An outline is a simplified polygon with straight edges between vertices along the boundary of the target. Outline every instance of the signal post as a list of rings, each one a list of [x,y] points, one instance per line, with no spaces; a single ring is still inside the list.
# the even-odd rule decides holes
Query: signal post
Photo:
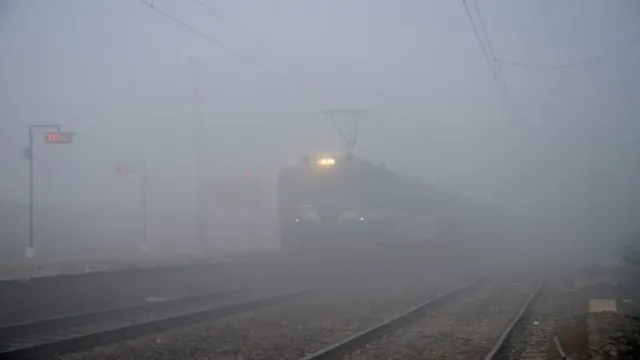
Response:
[[[145,162],[140,162],[138,166],[134,165],[128,165],[122,164],[117,166],[116,169],[117,174],[126,176],[127,175],[133,175],[137,173],[140,168],[140,187],[141,197],[142,237],[140,245],[141,252],[148,252],[147,231],[147,192],[148,176]]]
[[[36,255],[36,250],[34,240],[34,205],[33,201],[34,189],[34,129],[49,129],[53,131],[44,132],[44,139],[46,144],[71,144],[75,133],[71,132],[61,132],[61,125],[38,124],[28,126],[28,134],[29,144],[24,150],[24,154],[29,161],[29,242],[24,254],[28,258],[34,258]]]

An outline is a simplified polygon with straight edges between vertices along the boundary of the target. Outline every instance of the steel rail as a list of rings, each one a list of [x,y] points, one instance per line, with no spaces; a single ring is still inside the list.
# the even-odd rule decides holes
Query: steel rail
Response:
[[[178,307],[192,306],[196,304],[224,298],[241,293],[238,289],[234,291],[223,291],[203,294],[187,297],[176,298],[155,302],[140,303],[128,306],[104,309],[95,311],[71,314],[31,321],[1,326],[0,327],[0,350],[3,348],[2,343],[9,339],[25,337],[71,327],[108,320],[118,317],[124,317],[143,312],[151,312],[167,310]]]
[[[502,351],[505,347],[509,339],[516,327],[522,320],[526,312],[531,304],[545,286],[546,282],[541,284],[536,288],[532,292],[528,297],[521,307],[516,313],[505,329],[497,340],[492,348],[489,352],[484,358],[484,360],[494,360],[498,359]]]
[[[124,315],[120,325],[108,326],[98,330],[82,330],[82,325],[94,325],[86,322],[104,319],[106,313],[89,313],[84,320],[82,314],[59,319],[47,319],[40,325],[36,322],[25,324],[18,324],[15,329],[20,332],[29,329],[48,329],[45,332],[33,337],[28,334],[22,339],[12,336],[13,340],[2,338],[0,345],[0,359],[11,359],[47,358],[52,354],[75,352],[113,343],[127,340],[152,333],[162,332],[177,327],[186,326],[280,303],[312,294],[316,290],[307,288],[247,299],[222,305],[215,305],[177,315],[171,315],[155,319],[127,323]],[[55,326],[57,320],[67,325],[72,324],[70,328],[62,328],[57,333],[47,332]],[[135,307],[131,307],[124,310],[128,316]],[[165,309],[156,306],[156,311]],[[189,306],[185,302],[182,306]]]
[[[304,357],[303,360],[315,360],[340,359],[354,350],[361,347],[384,334],[390,333],[423,315],[426,311],[431,310],[472,290],[484,283],[489,279],[483,279],[480,281],[469,284],[440,296],[430,299],[412,307],[403,313],[389,320],[380,323],[370,328],[360,332],[340,342],[331,345],[314,353]]]

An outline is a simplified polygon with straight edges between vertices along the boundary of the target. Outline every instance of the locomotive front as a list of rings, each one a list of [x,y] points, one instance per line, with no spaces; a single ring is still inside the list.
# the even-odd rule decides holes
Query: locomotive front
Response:
[[[280,172],[278,182],[279,224],[283,247],[288,248],[303,246],[325,244],[335,241],[342,242],[362,236],[369,236],[375,232],[375,223],[369,219],[360,200],[362,188],[358,180],[359,172],[351,159],[339,159],[329,156],[321,156],[314,160],[304,156],[299,163]]]

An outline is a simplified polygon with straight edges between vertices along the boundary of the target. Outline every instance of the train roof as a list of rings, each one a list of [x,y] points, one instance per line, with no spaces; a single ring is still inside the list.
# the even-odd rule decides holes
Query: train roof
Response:
[[[377,164],[361,158],[353,157],[336,159],[335,165],[337,170],[343,169],[346,163],[350,168],[367,172],[372,176],[384,176],[402,183],[401,187],[412,189],[426,197],[426,200],[434,206],[442,211],[453,212],[461,214],[470,214],[486,213],[486,215],[494,214],[498,212],[498,208],[489,204],[485,201],[467,196],[426,183],[419,179],[390,169],[383,163]],[[314,165],[309,157],[304,157],[297,163],[286,167],[281,170],[280,174],[286,176],[291,176],[308,172]]]

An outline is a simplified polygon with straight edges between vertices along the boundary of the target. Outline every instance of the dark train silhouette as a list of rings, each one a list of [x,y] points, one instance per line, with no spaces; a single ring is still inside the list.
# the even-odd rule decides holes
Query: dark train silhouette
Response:
[[[425,184],[420,181],[395,172],[382,165],[377,165],[348,155],[341,158],[322,156],[313,159],[304,155],[298,163],[281,170],[278,175],[278,212],[280,233],[283,248],[293,248],[337,242],[341,243],[353,241],[389,244],[399,244],[403,242],[428,241],[434,242],[465,241],[477,241],[506,235],[504,214],[488,204]]]

